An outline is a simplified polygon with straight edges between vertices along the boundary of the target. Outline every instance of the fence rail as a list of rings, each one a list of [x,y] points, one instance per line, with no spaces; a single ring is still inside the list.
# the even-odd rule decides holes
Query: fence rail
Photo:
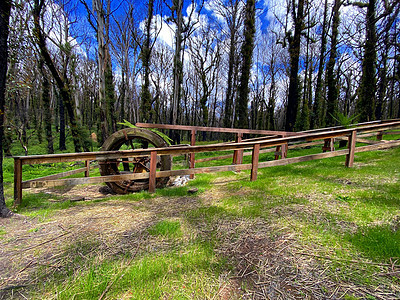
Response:
[[[126,180],[149,179],[149,192],[155,192],[155,178],[160,177],[165,177],[177,175],[190,175],[213,172],[251,170],[250,180],[256,180],[258,168],[262,168],[337,156],[346,155],[346,167],[352,167],[354,160],[354,153],[382,149],[400,146],[400,141],[376,141],[367,140],[363,138],[375,135],[381,140],[385,131],[391,130],[390,134],[400,134],[400,131],[394,132],[392,130],[400,128],[400,120],[391,120],[359,124],[353,128],[331,128],[324,130],[294,133],[219,128],[215,128],[138,123],[137,126],[162,129],[190,130],[192,135],[191,146],[181,145],[171,147],[113,151],[56,154],[46,155],[18,156],[14,157],[14,205],[19,205],[22,200],[22,188],[52,187],[66,185],[112,182]],[[90,161],[102,161],[106,160],[132,158],[150,155],[150,171],[146,173],[138,173],[93,177],[89,177],[89,171],[95,167],[90,165]],[[86,167],[61,173],[26,181],[22,181],[22,166],[28,164],[34,164],[68,162],[75,162],[84,161]],[[222,132],[233,132],[239,135],[235,143],[225,143],[195,146],[195,135],[197,131],[210,131],[218,129]],[[194,153],[224,151],[233,150],[235,154],[227,156],[219,156],[218,159],[232,157],[234,162],[230,165],[196,168]],[[181,155],[190,154],[189,169],[161,171],[156,171],[157,156],[164,155]],[[324,142],[323,153],[291,158],[287,158],[286,153],[288,149],[314,145]],[[348,140],[348,149],[334,151],[332,140],[336,138]],[[272,152],[275,151],[275,161],[259,162],[259,153]],[[243,133],[258,134],[265,134],[269,136],[241,141]],[[85,178],[75,178],[59,179],[81,172],[85,172]],[[252,155],[251,164],[241,164],[244,155]],[[371,144],[366,146],[356,147],[356,141]],[[196,162],[212,160],[210,158],[205,158]],[[245,154],[243,150],[252,150]],[[277,147],[270,149],[264,148]],[[283,159],[278,160],[279,156]]]

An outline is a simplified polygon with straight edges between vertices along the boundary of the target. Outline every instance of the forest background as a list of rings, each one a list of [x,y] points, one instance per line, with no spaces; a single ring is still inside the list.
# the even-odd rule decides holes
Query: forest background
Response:
[[[86,142],[90,132],[96,132],[100,143],[118,128],[118,121],[142,122],[297,131],[337,124],[341,113],[346,117],[357,116],[359,122],[400,117],[399,94],[399,1],[367,1],[359,2],[329,1],[268,1],[210,0],[206,1],[160,0],[141,1],[81,0],[54,1],[36,0],[14,2],[10,20],[9,52],[5,117],[5,154],[10,155],[10,143],[17,138],[25,145],[31,134],[37,135],[38,140],[46,139],[49,153],[54,153],[54,148],[65,149],[65,136],[71,133],[76,151],[89,150]],[[59,145],[54,145],[54,131],[60,134]]]

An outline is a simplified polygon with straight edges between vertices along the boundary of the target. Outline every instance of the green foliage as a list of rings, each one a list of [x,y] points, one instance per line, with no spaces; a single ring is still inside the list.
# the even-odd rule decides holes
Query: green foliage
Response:
[[[352,116],[348,116],[340,112],[337,112],[335,116],[331,114],[330,114],[332,118],[342,126],[346,128],[351,128],[353,123],[359,116],[359,115]]]
[[[346,195],[347,196],[338,195],[336,198],[336,200],[340,201],[349,202],[352,200],[350,196]]]
[[[155,133],[165,140],[169,146],[170,144],[171,146],[172,139],[170,138],[165,134],[154,128],[146,128],[146,129],[151,131]],[[137,128],[137,127],[128,121],[124,119],[124,122],[118,122],[119,125],[122,125],[131,128]]]

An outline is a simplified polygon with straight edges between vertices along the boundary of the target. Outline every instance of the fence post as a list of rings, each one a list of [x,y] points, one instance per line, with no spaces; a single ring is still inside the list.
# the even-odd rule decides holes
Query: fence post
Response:
[[[194,153],[190,153],[190,156],[189,169],[191,169],[195,168],[195,155]],[[195,146],[196,138],[196,130],[191,130],[191,146]],[[192,179],[194,178],[194,174],[190,174],[189,176],[191,176],[188,178]]]
[[[150,163],[149,182],[149,193],[153,193],[155,192],[156,184],[156,174],[157,156],[157,151],[151,151],[150,159]]]
[[[281,151],[282,151],[281,155],[281,159],[283,159],[287,158],[288,144],[286,143],[282,145],[281,146]]]
[[[326,138],[328,139],[324,139],[324,146],[322,148],[323,152],[329,151],[333,151],[335,150],[334,145],[334,138]]]
[[[21,204],[22,200],[22,162],[20,158],[14,158],[14,206],[17,206]]]
[[[346,164],[345,162],[346,167],[351,167],[353,166],[355,150],[356,140],[357,131],[355,130],[353,130],[349,136],[348,144],[349,154],[346,155]]]
[[[259,159],[260,144],[256,144],[253,146],[252,157],[252,163],[251,176],[250,180],[254,182],[257,178],[258,167]]]
[[[86,170],[85,171],[85,175],[83,176],[87,177],[90,177],[90,160],[86,160],[85,162],[85,166]]]
[[[380,141],[383,139],[383,131],[379,131],[377,135],[377,140]]]
[[[233,164],[241,164],[243,159],[243,150],[234,150],[233,160]],[[240,143],[242,141],[243,133],[238,133],[236,139],[236,143]]]

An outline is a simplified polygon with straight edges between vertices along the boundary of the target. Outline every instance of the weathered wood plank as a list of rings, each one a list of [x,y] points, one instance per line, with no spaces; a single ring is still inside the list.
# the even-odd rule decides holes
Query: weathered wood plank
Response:
[[[17,158],[18,159],[14,159],[14,205],[20,205],[22,201],[22,162],[21,160]]]
[[[211,132],[230,133],[254,134],[274,135],[279,134],[279,135],[286,134],[289,136],[294,136],[298,133],[281,131],[259,130],[245,129],[231,128],[209,127],[195,126],[177,125],[161,124],[139,123],[134,124],[138,127],[147,128],[167,129],[174,130],[182,130],[191,131],[191,130]]]
[[[90,160],[86,160],[85,163],[85,175],[83,176],[87,177],[90,177]]]
[[[90,177],[75,178],[59,179],[27,182],[28,188],[48,187],[52,187],[68,185],[88,184],[92,184],[110,182],[116,182],[126,180],[130,180],[145,179],[149,178],[149,173],[131,173],[133,174],[113,175],[108,176]]]
[[[355,147],[356,145],[357,131],[355,130],[349,135],[348,144],[349,152],[346,157],[346,164],[345,162],[346,167],[352,167],[354,162]]]
[[[389,149],[395,147],[400,146],[400,141],[389,141],[391,142],[377,144],[373,145],[364,146],[355,148],[355,153],[365,152],[369,151],[378,150]]]
[[[156,182],[156,173],[157,157],[157,153],[156,151],[152,151],[151,154],[150,163],[149,182],[149,191],[150,193],[154,193],[155,192]]]
[[[233,164],[241,164],[243,160],[243,150],[234,150],[233,159]],[[237,133],[236,139],[236,143],[241,143],[242,141],[243,133]]]
[[[195,169],[195,155],[194,153],[190,153],[190,159],[189,168],[193,169],[194,167]],[[191,130],[191,146],[195,146],[196,140],[196,130]],[[194,174],[191,174],[190,177],[190,179],[192,179],[194,178]]]
[[[382,142],[380,141],[375,141],[362,138],[358,136],[357,135],[356,142],[368,144],[378,144]],[[348,138],[349,137],[340,137],[336,139],[339,140],[346,140],[347,142]],[[377,136],[374,134],[370,134],[372,135],[368,135],[371,136]]]
[[[73,170],[67,171],[60,173],[46,176],[25,181],[22,182],[22,187],[23,189],[31,187],[30,186],[30,182],[48,180],[57,179],[73,175],[78,174],[84,172],[86,172],[87,168],[85,167],[83,168],[81,168]],[[94,166],[89,167],[92,169],[96,167],[98,167],[98,165]]]
[[[257,178],[258,167],[259,159],[260,146],[259,144],[255,144],[252,153],[252,163],[251,176],[250,180],[253,181],[255,181]]]

